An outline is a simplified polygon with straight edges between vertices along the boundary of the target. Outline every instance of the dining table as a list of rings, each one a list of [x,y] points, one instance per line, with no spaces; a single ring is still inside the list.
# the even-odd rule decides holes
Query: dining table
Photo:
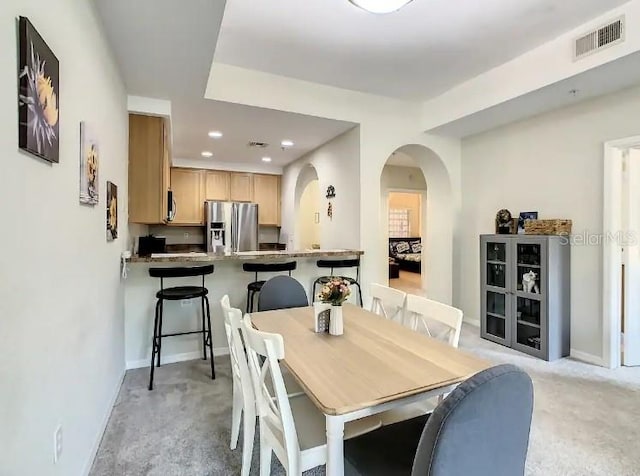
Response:
[[[283,364],[294,377],[317,408],[325,415],[327,443],[326,475],[331,476],[344,476],[344,426],[347,422],[448,393],[457,385],[477,373],[491,366],[489,362],[390,320],[352,304],[343,304],[344,332],[339,336],[314,332],[314,307],[306,307],[251,313],[252,324],[259,330],[282,335],[285,349]]]

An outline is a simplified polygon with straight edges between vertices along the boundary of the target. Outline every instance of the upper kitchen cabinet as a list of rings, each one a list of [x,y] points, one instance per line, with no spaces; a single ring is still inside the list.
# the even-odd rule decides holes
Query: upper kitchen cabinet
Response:
[[[236,202],[254,202],[253,193],[253,174],[247,173],[231,172],[230,177],[230,200]]]
[[[200,225],[204,223],[204,209],[203,176],[204,171],[196,169],[171,168],[171,188],[175,202],[175,217],[170,223],[176,225]]]
[[[129,120],[129,221],[133,223],[152,224],[160,224],[166,222],[167,216],[167,193],[169,186],[169,142],[167,128],[164,118],[131,114]]]
[[[281,177],[276,175],[261,175],[257,174],[253,176],[254,192],[253,201],[259,205],[259,224],[264,225],[279,226],[281,222],[280,217],[280,183]]]
[[[204,187],[205,191],[205,200],[229,201],[230,197],[230,173],[223,171],[211,171],[207,170],[205,173],[205,183]]]

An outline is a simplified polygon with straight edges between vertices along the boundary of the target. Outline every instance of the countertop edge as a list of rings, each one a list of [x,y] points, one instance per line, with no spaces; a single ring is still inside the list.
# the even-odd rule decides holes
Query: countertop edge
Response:
[[[220,261],[240,261],[263,260],[279,260],[293,258],[312,258],[360,256],[365,255],[363,250],[337,250],[333,251],[329,250],[325,251],[317,250],[319,251],[304,251],[276,252],[270,253],[258,252],[254,255],[248,254],[235,254],[235,253],[220,255],[209,253],[205,256],[191,256],[165,257],[157,258],[134,256],[126,259],[126,263],[184,263],[188,262],[195,263],[204,263]]]

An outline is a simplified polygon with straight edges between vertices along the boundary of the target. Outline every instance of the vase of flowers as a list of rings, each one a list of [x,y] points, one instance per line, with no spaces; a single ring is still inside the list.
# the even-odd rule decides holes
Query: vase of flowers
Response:
[[[331,309],[329,331],[331,335],[343,335],[343,321],[342,304],[350,297],[351,293],[348,280],[338,277],[331,277],[328,282],[324,284],[318,297],[321,302],[331,304]]]

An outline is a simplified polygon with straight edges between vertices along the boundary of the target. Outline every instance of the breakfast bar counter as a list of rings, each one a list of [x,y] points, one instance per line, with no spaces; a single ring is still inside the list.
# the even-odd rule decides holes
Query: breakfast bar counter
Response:
[[[329,269],[317,267],[317,260],[345,260],[358,258],[363,259],[363,252],[359,250],[335,249],[315,249],[311,250],[273,251],[256,251],[219,254],[211,253],[165,253],[142,257],[136,256],[126,259],[126,279],[124,288],[125,340],[126,363],[128,368],[146,367],[150,365],[151,347],[156,299],[156,294],[160,287],[159,279],[149,276],[149,269],[155,267],[214,265],[214,273],[205,278],[210,303],[214,350],[217,356],[228,352],[220,300],[224,295],[228,295],[232,306],[245,311],[247,299],[247,285],[256,279],[254,273],[244,272],[242,264],[248,262],[281,262],[296,261],[296,267],[291,276],[299,281],[306,290],[309,302],[313,302],[312,285],[316,278],[329,274]],[[168,301],[164,303],[163,329],[169,333],[197,330],[201,327],[200,305],[196,300],[186,301]],[[162,362],[167,363],[202,358],[202,338],[198,335],[185,335],[162,340]],[[203,285],[200,278],[165,279],[165,286]],[[355,268],[347,269],[336,269],[335,273],[355,277]],[[281,273],[260,273],[259,280],[266,280]],[[355,304],[355,293],[349,299]]]
[[[196,252],[188,253],[166,253],[154,254],[150,256],[134,256],[128,259],[127,262],[134,263],[205,263],[221,261],[242,261],[253,260],[276,261],[298,258],[354,258],[363,255],[363,251],[358,250],[332,249],[323,250],[319,249],[313,249],[309,250],[287,251],[258,251],[236,252],[226,252],[221,254]]]

